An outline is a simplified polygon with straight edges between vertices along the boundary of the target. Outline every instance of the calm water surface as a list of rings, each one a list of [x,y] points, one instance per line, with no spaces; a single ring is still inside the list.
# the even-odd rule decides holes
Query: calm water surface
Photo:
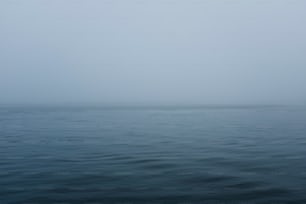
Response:
[[[179,107],[146,107],[28,107],[0,107],[0,204],[14,204],[85,203],[92,204],[103,203],[107,204],[116,203],[121,204],[146,203],[150,204],[171,203],[191,204],[256,203],[278,204],[287,203],[306,203],[306,109],[302,107]]]

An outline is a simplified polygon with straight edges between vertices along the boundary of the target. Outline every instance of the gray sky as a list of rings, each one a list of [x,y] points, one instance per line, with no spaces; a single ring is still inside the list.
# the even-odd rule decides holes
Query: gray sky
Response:
[[[51,103],[88,102],[119,103],[232,104],[291,104],[306,104],[306,0],[146,0],[0,0],[0,103]]]

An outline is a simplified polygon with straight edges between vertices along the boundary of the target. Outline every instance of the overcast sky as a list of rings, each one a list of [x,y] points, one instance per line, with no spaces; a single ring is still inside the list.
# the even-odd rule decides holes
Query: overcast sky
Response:
[[[306,0],[147,0],[0,0],[0,103],[84,103],[123,103],[208,104],[306,104]]]

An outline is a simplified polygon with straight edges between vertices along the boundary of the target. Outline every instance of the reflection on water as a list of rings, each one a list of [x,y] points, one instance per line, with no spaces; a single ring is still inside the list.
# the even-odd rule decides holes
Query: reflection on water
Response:
[[[125,107],[4,107],[0,108],[0,203],[45,203],[180,203],[306,203],[306,109],[295,107],[272,107],[267,106],[241,107],[207,107],[135,107],[131,108]]]

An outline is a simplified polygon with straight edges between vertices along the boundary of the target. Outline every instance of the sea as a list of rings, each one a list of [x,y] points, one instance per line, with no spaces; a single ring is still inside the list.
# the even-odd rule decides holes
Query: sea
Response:
[[[1,105],[0,110],[0,204],[150,204],[306,204],[306,108],[302,106],[239,106],[213,106],[63,106],[58,105],[50,106],[36,105],[15,106]]]

